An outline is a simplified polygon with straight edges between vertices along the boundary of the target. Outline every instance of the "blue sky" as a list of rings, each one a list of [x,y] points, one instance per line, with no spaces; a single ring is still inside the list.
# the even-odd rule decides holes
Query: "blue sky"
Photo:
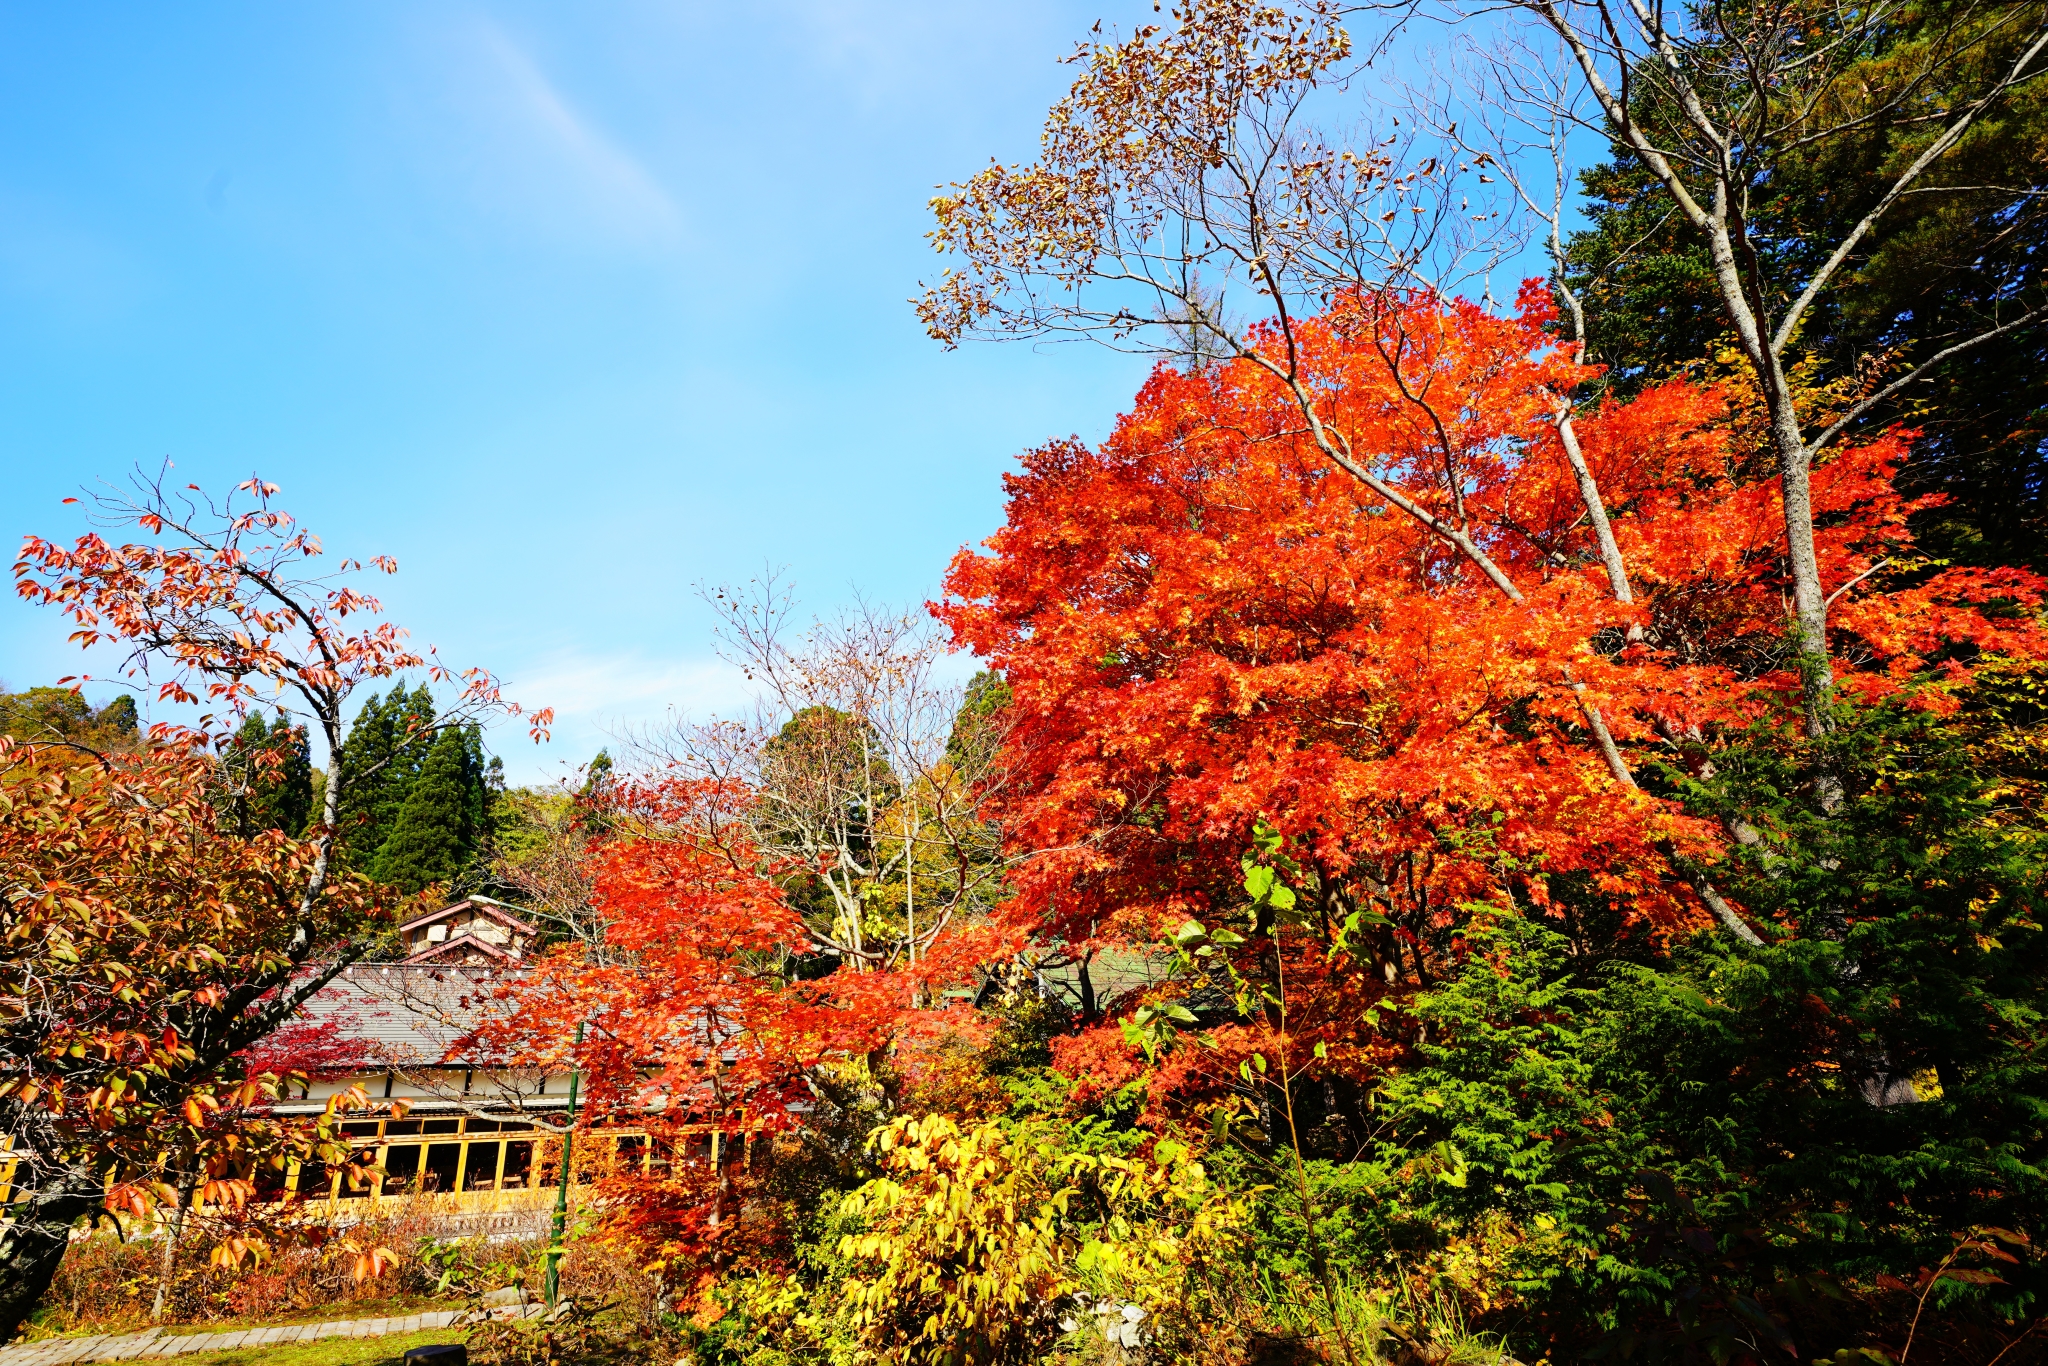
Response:
[[[950,554],[998,524],[1001,473],[1015,451],[1070,431],[1099,438],[1140,380],[1141,363],[1087,348],[977,347],[948,354],[923,337],[905,300],[934,261],[922,239],[932,185],[1031,152],[1043,113],[1070,75],[1056,61],[1095,19],[1152,20],[1150,3],[963,5],[881,0],[543,5],[357,0],[345,5],[0,4],[0,531],[71,537],[82,519],[58,501],[88,481],[170,457],[183,477],[217,489],[259,470],[336,554],[394,554],[402,573],[379,584],[393,617],[452,661],[491,666],[521,699],[560,709],[556,743],[538,752],[507,727],[493,737],[516,778],[535,779],[586,759],[616,727],[675,705],[698,714],[735,702],[738,685],[715,665],[694,585],[787,565],[808,603],[826,610],[856,589],[886,601],[930,596]],[[57,615],[10,600],[0,610],[0,679],[22,688],[80,669]]]

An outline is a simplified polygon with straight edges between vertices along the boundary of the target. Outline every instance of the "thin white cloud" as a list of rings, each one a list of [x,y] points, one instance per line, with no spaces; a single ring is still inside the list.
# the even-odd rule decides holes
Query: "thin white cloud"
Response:
[[[698,720],[744,711],[753,695],[742,672],[716,659],[658,660],[634,652],[607,655],[563,654],[545,658],[507,680],[504,693],[530,707],[553,707],[552,744],[538,750],[506,727],[496,743],[514,783],[551,782],[590,758],[601,746],[617,751],[638,730],[658,726],[674,717]]]
[[[651,660],[638,655],[622,654],[603,657],[567,656],[544,661],[507,684],[506,693],[528,705],[553,707],[561,720],[604,723],[612,719],[655,719],[670,710],[701,717],[745,705],[751,694],[742,672],[719,660]]]
[[[534,56],[498,24],[482,16],[460,27],[435,33],[426,54],[436,70],[430,102],[410,108],[414,154],[425,185],[437,198],[454,194],[490,233],[536,234],[586,245],[657,247],[671,245],[683,230],[683,217],[673,198],[647,166],[553,79]]]
[[[589,117],[578,111],[531,57],[498,26],[486,22],[482,29],[484,46],[502,73],[538,149],[551,153],[564,170],[570,171],[591,203],[627,226],[665,236],[679,228],[681,215],[659,183],[633,155],[605,135]]]

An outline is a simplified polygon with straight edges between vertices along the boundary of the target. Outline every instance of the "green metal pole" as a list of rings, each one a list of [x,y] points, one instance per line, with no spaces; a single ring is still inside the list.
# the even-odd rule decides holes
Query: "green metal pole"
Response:
[[[551,1319],[557,1309],[559,1297],[559,1262],[563,1255],[571,1171],[573,1133],[581,1071],[572,1069],[568,1099],[567,1117],[563,1128],[557,1201],[552,1219],[544,1280],[544,1295],[546,1307]],[[580,1049],[584,1038],[585,1024],[580,1022],[575,1037],[576,1048]]]

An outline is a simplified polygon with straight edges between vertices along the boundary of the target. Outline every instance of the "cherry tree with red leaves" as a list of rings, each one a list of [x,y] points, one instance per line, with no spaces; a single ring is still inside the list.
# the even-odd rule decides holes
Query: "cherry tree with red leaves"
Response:
[[[146,1215],[158,1201],[185,1202],[198,1172],[217,1177],[256,1149],[254,1134],[305,1144],[249,1112],[276,1082],[249,1052],[292,1025],[305,1002],[368,947],[363,930],[389,913],[371,886],[332,870],[338,806],[349,777],[331,764],[323,811],[303,841],[272,831],[247,840],[215,810],[204,751],[226,738],[200,727],[154,725],[147,753],[65,765],[39,746],[4,755],[5,799],[0,808],[0,857],[9,869],[0,914],[11,953],[0,986],[0,1016],[13,1028],[0,1059],[0,1106],[16,1155],[14,1218],[0,1232],[0,1333],[12,1334],[53,1273],[71,1225],[101,1203]],[[550,712],[523,713],[485,669],[454,670],[409,645],[375,600],[348,581],[365,567],[353,559],[316,573],[321,542],[273,502],[278,487],[252,477],[221,501],[138,474],[126,488],[92,496],[93,530],[67,545],[29,535],[13,567],[20,597],[64,612],[81,647],[121,646],[127,676],[156,681],[159,699],[243,713],[261,703],[301,714],[338,753],[348,698],[362,683],[417,669],[458,692],[438,725],[467,725],[494,715],[526,715],[535,740],[545,737]],[[229,1121],[217,1119],[219,1094],[242,1095]],[[141,531],[147,539],[118,543],[103,532]],[[378,556],[369,565],[390,574],[396,563]]]
[[[414,669],[458,692],[431,729],[464,727],[494,715],[527,716],[534,740],[545,740],[552,710],[531,712],[504,698],[496,678],[483,668],[451,669],[430,646],[424,653],[407,645],[407,631],[381,618],[381,602],[347,582],[366,568],[363,560],[343,559],[327,575],[310,572],[324,548],[290,513],[271,505],[279,487],[254,476],[217,502],[196,485],[170,490],[163,474],[132,477],[129,488],[92,494],[92,519],[106,529],[139,528],[153,539],[116,545],[94,531],[67,547],[34,535],[25,538],[14,568],[17,590],[26,601],[56,606],[77,624],[72,639],[86,649],[104,643],[125,647],[124,673],[156,682],[160,700],[224,706],[239,716],[255,705],[274,705],[307,717],[336,755],[346,734],[345,704],[359,685]],[[331,764],[316,840],[319,851],[302,898],[302,918],[308,919],[328,875],[346,774]],[[367,567],[395,575],[396,560],[380,554]]]

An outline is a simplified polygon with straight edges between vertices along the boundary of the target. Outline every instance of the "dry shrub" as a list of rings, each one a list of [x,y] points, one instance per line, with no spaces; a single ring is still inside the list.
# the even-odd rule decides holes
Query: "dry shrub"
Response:
[[[150,1240],[124,1241],[109,1229],[101,1228],[82,1238],[74,1237],[30,1325],[31,1332],[64,1333],[86,1328],[104,1333],[145,1326],[159,1266],[160,1245]]]
[[[631,1251],[609,1240],[596,1238],[572,1243],[562,1263],[560,1282],[562,1296],[577,1303],[593,1306],[608,1306],[608,1312],[651,1332],[660,1328],[665,1318],[662,1284],[658,1278],[647,1274]]]
[[[609,1240],[595,1237],[573,1241],[561,1266],[560,1291],[572,1307],[554,1324],[535,1321],[487,1324],[475,1330],[469,1340],[470,1360],[477,1366],[635,1366],[676,1360],[686,1349],[678,1321],[667,1311],[659,1279],[647,1273],[627,1247]],[[538,1289],[544,1269],[545,1243],[535,1246],[522,1284]]]
[[[184,1236],[167,1285],[162,1325],[295,1318],[338,1306],[487,1291],[520,1280],[524,1268],[538,1266],[543,1240],[488,1244],[481,1238],[455,1240],[435,1236],[440,1220],[431,1207],[410,1203],[339,1230],[314,1219],[257,1229],[250,1220],[210,1219]],[[161,1240],[155,1233],[123,1239],[117,1229],[103,1225],[72,1243],[31,1325],[36,1333],[115,1332],[148,1326],[161,1274]],[[228,1238],[264,1232],[273,1251],[260,1261],[226,1269],[212,1265],[213,1250]],[[358,1254],[376,1247],[396,1253],[396,1263],[374,1279],[356,1278]],[[452,1268],[455,1274],[444,1288],[443,1275]]]

